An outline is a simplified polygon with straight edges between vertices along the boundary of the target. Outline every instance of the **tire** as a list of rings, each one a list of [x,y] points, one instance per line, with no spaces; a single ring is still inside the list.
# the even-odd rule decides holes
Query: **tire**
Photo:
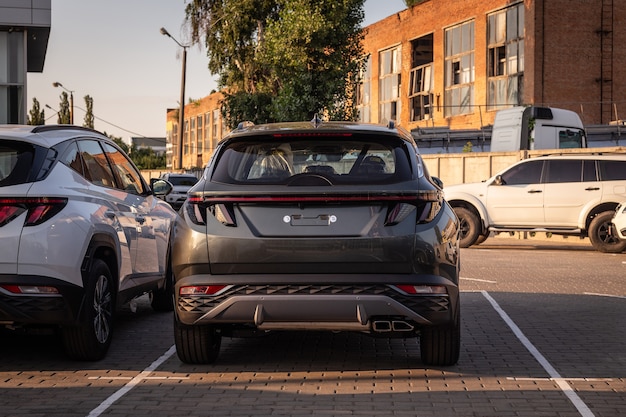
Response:
[[[460,319],[457,319],[453,325],[424,327],[421,332],[420,339],[420,345],[421,359],[423,364],[431,366],[451,366],[457,364],[460,354]]]
[[[106,262],[95,258],[91,265],[86,282],[82,310],[78,325],[62,328],[62,336],[66,353],[71,359],[92,361],[101,360],[106,354],[112,341],[115,304],[115,296],[112,276]]]
[[[484,243],[482,242],[486,241],[489,236],[488,234],[480,234],[477,239],[474,243],[474,245],[478,245]]]
[[[471,211],[463,207],[454,207],[454,211],[459,220],[459,226],[460,236],[459,244],[461,248],[466,248],[471,246],[476,243],[481,234],[480,219]]]
[[[626,240],[621,240],[612,230],[613,227],[612,222],[614,211],[606,211],[599,214],[590,222],[588,234],[591,244],[597,251],[605,253],[620,253],[626,250]]]
[[[221,345],[221,335],[214,326],[208,325],[198,325],[190,326],[180,323],[174,316],[174,329],[175,343],[178,357],[183,362],[189,364],[209,364],[214,363],[218,356]]]

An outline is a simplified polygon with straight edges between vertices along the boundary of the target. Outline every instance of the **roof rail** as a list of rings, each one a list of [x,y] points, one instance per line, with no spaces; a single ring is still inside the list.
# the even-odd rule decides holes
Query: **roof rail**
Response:
[[[54,131],[63,130],[81,130],[86,132],[95,133],[103,135],[103,133],[93,129],[87,127],[74,125],[64,124],[59,124],[55,125],[38,125],[32,129],[32,133],[38,133]]]

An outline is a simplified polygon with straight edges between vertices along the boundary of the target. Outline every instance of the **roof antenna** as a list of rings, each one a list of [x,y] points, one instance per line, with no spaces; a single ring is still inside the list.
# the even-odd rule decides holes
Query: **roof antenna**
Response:
[[[311,124],[316,128],[320,126],[323,122],[324,121],[320,118],[319,117],[317,113],[316,113],[311,121]]]

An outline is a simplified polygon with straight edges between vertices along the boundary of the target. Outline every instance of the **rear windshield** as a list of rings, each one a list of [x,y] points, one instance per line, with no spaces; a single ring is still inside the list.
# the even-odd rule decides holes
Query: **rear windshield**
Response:
[[[167,178],[169,179],[168,180],[172,185],[177,186],[191,186],[195,185],[198,181],[199,180],[195,177],[191,176],[171,176]]]
[[[28,182],[29,174],[30,170],[33,165],[34,153],[34,149],[32,145],[18,142],[2,142],[0,145],[0,186],[6,186],[20,184]]]
[[[309,138],[287,135],[263,139],[242,139],[227,143],[218,156],[212,180],[225,183],[240,184],[313,184],[317,182],[306,180],[315,178],[333,184],[369,184],[373,182],[396,182],[410,179],[412,174],[407,149],[402,140],[387,136],[381,139],[349,136],[328,136]]]

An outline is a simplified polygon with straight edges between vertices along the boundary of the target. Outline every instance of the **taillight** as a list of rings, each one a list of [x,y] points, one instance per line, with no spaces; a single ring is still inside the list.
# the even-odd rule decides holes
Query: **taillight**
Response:
[[[186,201],[186,212],[189,218],[194,224],[201,225],[206,225],[206,208],[203,204],[203,197],[189,196]]]
[[[447,290],[445,286],[439,285],[395,285],[396,288],[407,294],[412,295],[435,294],[442,295],[447,294]]]
[[[397,198],[401,201],[390,206],[386,216],[385,225],[390,226],[400,223],[416,210],[418,210],[417,218],[416,222],[419,224],[426,223],[433,221],[441,209],[443,200],[441,191],[437,190],[422,190],[418,192],[417,197],[407,197]]]
[[[20,294],[27,295],[31,294],[44,295],[55,295],[60,293],[56,287],[48,286],[42,286],[20,285],[10,285],[1,285],[0,287],[13,294]]]
[[[5,225],[26,211],[28,212],[25,221],[24,226],[33,226],[41,224],[51,218],[62,210],[68,202],[67,198],[45,197],[30,198],[10,197],[0,198],[0,227]]]
[[[215,295],[221,292],[229,286],[223,285],[198,285],[196,286],[185,286],[180,288],[179,293],[181,296],[188,295]]]

